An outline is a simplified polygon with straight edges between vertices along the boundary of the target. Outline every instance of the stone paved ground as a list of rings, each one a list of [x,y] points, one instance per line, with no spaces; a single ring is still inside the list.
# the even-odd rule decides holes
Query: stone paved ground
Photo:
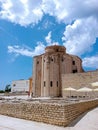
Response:
[[[1,115],[0,116],[0,130],[98,130],[98,107],[92,110],[87,113],[84,114],[78,118],[67,127],[63,128],[65,127],[61,127],[50,125],[46,125],[48,124],[41,123],[30,121],[25,120],[21,119],[14,118]]]

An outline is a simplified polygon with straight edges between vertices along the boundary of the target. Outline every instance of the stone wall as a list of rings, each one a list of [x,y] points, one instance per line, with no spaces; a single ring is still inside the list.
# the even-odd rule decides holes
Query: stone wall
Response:
[[[94,71],[93,71],[81,73],[67,74],[63,74],[62,77],[62,84],[63,98],[65,96],[67,92],[65,94],[64,88],[71,87],[76,88],[74,89],[78,89],[82,87],[87,87],[92,88],[91,83],[94,82],[98,82],[98,70]]]
[[[62,85],[63,89],[65,87],[71,86],[69,87],[74,87],[78,89],[78,88],[86,86],[84,87],[91,87],[91,84],[89,83],[96,82],[98,81],[98,70],[95,71],[85,72],[81,73],[67,74],[63,74],[62,77]]]
[[[27,102],[21,103],[23,102],[17,103],[19,102],[14,103],[8,102],[10,103],[0,103],[0,114],[6,115],[19,118],[30,120],[41,122],[42,122],[55,125],[62,126],[66,126],[77,117],[82,113],[88,110],[97,106],[98,106],[98,100],[91,100],[93,101],[79,102],[71,104],[59,103],[47,103],[31,102]]]

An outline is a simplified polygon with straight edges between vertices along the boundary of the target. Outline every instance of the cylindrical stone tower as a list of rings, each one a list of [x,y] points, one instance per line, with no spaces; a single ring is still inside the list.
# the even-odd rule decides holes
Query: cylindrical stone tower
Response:
[[[61,95],[61,74],[60,59],[65,52],[66,51],[65,47],[54,45],[56,46],[52,46],[46,47],[44,56],[43,56],[42,60],[43,64],[42,67],[43,65],[42,70],[43,68],[42,75],[42,79],[41,81],[43,82],[41,88],[42,92],[41,90],[41,96],[52,96],[50,97],[54,96],[56,97]]]
[[[73,73],[83,72],[82,71],[82,66],[81,64],[82,62],[80,58],[76,56],[70,55],[66,53],[66,48],[63,46],[55,45],[53,46],[49,46],[45,48],[45,53],[39,56],[35,56],[34,58],[33,75],[33,92],[34,96],[55,97],[62,96],[62,83],[61,78],[62,80],[62,74]]]

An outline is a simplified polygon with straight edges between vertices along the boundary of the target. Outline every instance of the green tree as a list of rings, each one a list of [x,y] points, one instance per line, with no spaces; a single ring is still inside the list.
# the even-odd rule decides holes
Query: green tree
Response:
[[[11,92],[11,85],[9,83],[7,86],[6,84],[5,91],[6,92]]]
[[[4,93],[4,90],[0,90],[0,93]]]

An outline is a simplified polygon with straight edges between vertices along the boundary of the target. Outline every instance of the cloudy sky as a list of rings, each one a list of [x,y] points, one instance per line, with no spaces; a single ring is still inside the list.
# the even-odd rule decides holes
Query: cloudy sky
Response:
[[[98,4],[97,0],[0,0],[0,62],[0,89],[4,88],[6,84],[10,84],[12,80],[24,79],[28,79],[32,74],[33,56],[38,55],[44,52],[45,47],[50,45],[57,44],[65,46],[67,49],[67,53],[77,55],[82,58],[83,62],[83,66],[86,71],[98,69]]]

